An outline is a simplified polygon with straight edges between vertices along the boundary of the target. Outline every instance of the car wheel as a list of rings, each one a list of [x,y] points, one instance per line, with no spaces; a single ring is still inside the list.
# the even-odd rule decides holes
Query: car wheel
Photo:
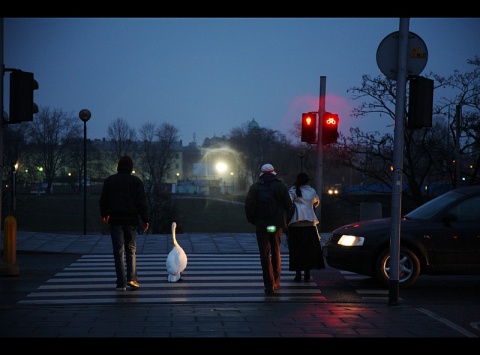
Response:
[[[404,288],[412,286],[416,281],[420,274],[420,262],[417,256],[410,249],[402,247],[400,248],[399,267],[399,286]],[[390,249],[386,249],[378,257],[376,265],[376,275],[378,280],[388,286],[390,279],[389,280],[390,266]]]

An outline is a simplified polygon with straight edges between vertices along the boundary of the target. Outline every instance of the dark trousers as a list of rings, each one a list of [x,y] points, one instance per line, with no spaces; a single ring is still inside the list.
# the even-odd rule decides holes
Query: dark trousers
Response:
[[[280,287],[281,265],[281,254],[280,250],[281,244],[281,240],[283,232],[281,228],[277,228],[276,233],[271,233],[267,232],[266,227],[256,227],[256,234],[259,250],[260,258],[265,289],[271,290],[275,287]]]
[[[110,225],[110,229],[113,251],[114,260],[116,275],[116,281],[117,287],[126,287],[126,281],[137,280],[136,255],[136,235],[137,237],[136,227],[132,225]],[[125,271],[125,262],[127,267]]]

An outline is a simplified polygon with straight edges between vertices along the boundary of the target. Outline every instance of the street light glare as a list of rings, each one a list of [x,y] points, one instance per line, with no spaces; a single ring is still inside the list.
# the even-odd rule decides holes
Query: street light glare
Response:
[[[216,170],[220,173],[222,173],[227,170],[227,165],[223,162],[218,162],[216,165]]]

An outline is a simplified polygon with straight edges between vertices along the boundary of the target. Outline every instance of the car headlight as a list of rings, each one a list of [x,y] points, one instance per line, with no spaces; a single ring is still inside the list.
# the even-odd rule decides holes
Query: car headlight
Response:
[[[362,237],[351,235],[342,235],[337,244],[344,246],[362,246],[364,242],[364,238]]]

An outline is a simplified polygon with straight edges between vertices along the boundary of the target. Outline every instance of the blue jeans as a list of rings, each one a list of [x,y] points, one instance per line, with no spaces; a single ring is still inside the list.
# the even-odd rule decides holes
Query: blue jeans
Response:
[[[136,226],[132,225],[110,225],[110,229],[116,273],[116,283],[117,287],[126,287],[126,281],[137,280],[136,257],[136,237],[137,235]],[[125,269],[125,260],[127,268]]]

